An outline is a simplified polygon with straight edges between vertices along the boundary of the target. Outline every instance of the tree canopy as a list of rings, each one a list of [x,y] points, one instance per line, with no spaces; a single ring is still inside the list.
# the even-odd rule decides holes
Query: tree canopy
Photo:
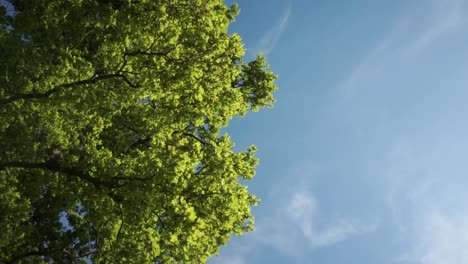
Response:
[[[227,134],[220,134],[220,129],[228,125],[231,118],[272,105],[276,76],[269,70],[266,60],[260,55],[250,62],[242,61],[245,50],[240,36],[228,33],[228,27],[238,13],[237,5],[227,7],[222,0],[76,0],[43,1],[39,0],[9,0],[15,10],[7,13],[5,6],[0,8],[0,263],[203,263],[233,236],[253,229],[251,207],[259,202],[241,182],[253,178],[257,162],[254,146],[240,152],[233,151],[234,145]]]

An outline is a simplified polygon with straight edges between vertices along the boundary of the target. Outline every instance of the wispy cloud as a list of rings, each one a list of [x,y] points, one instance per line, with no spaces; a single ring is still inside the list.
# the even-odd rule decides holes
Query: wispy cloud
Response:
[[[466,17],[464,8],[465,4],[465,0],[447,0],[445,1],[436,1],[432,2],[432,8],[428,11],[431,13],[428,25],[425,29],[418,33],[414,39],[409,43],[406,49],[407,52],[412,53],[419,52],[447,33],[453,32],[458,29],[466,23]]]
[[[327,218],[325,214],[321,211],[317,200],[311,192],[297,189],[293,192],[288,194],[285,201],[277,201],[278,207],[266,214],[261,214],[256,220],[257,230],[241,238],[236,238],[230,244],[229,250],[213,258],[213,263],[232,264],[242,264],[247,263],[251,253],[260,249],[258,248],[272,249],[280,254],[287,256],[292,260],[302,264],[302,259],[312,251],[331,246],[344,241],[352,237],[375,231],[378,227],[378,222],[365,223],[361,221],[357,221],[344,218]]]
[[[389,158],[386,176],[388,180],[388,204],[394,220],[399,226],[400,242],[407,245],[404,253],[395,259],[396,263],[427,264],[442,264],[446,263],[461,264],[468,263],[468,206],[464,202],[466,198],[465,181],[463,176],[467,174],[465,163],[466,149],[467,143],[460,140],[452,127],[446,125],[438,130],[435,138],[431,138],[431,146],[423,146],[416,144],[412,138],[395,143],[394,149],[389,152]]]
[[[227,264],[246,264],[247,262],[247,258],[246,253],[248,252],[242,251],[235,250],[237,251],[230,254],[225,254],[218,256],[213,257],[208,263]]]
[[[387,157],[387,168],[385,168],[384,176],[387,182],[387,188],[385,196],[385,200],[390,210],[393,222],[401,233],[406,232],[409,227],[408,225],[407,212],[411,210],[407,207],[417,199],[411,199],[409,194],[413,194],[413,198],[423,195],[420,186],[427,186],[428,179],[422,163],[418,158],[417,151],[412,148],[411,144],[399,141],[401,142],[395,142]],[[421,191],[415,191],[419,189]]]
[[[256,245],[254,240],[250,239],[252,232],[241,237],[232,237],[229,243],[229,248],[222,248],[220,254],[209,259],[207,263],[210,264],[243,264],[250,263],[247,261],[249,253],[255,250]]]
[[[262,52],[263,50],[264,55],[267,55],[272,52],[283,33],[287,27],[288,21],[291,14],[292,6],[290,2],[287,7],[284,11],[282,15],[274,26],[260,39],[257,52],[261,50]]]
[[[398,263],[425,264],[440,264],[445,263],[464,264],[468,263],[468,211],[466,188],[466,160],[468,143],[465,139],[467,127],[455,120],[462,120],[458,113],[467,109],[461,105],[449,110],[456,101],[456,96],[449,96],[452,100],[442,101],[434,100],[435,103],[445,104],[444,108],[427,103],[407,102],[397,98],[409,97],[416,101],[425,96],[407,95],[406,91],[425,93],[423,89],[414,86],[427,84],[427,80],[447,79],[443,72],[438,76],[429,76],[423,81],[415,81],[409,72],[419,75],[437,74],[435,70],[430,71],[419,62],[423,57],[425,62],[433,58],[428,56],[434,47],[441,48],[443,43],[446,49],[451,47],[448,41],[461,33],[466,33],[468,23],[467,1],[459,0],[431,0],[414,6],[395,18],[396,23],[362,56],[337,88],[346,106],[355,106],[354,102],[358,102],[366,119],[365,127],[382,123],[388,130],[373,130],[382,134],[383,148],[389,147],[388,160],[383,161],[387,169],[378,168],[375,174],[386,179],[383,191],[391,217],[385,220],[391,223],[381,229],[394,232],[395,225],[398,233],[393,237],[395,244],[402,245],[404,253],[402,257],[399,252],[392,252]],[[443,91],[463,94],[448,82]],[[377,118],[377,109],[389,114],[383,118]],[[437,55],[444,56],[443,51],[436,50]],[[399,107],[410,110],[400,112]],[[393,98],[384,96],[398,95]],[[432,60],[437,64],[437,57]]]
[[[382,69],[388,68],[390,64],[400,64],[408,60],[408,55],[416,55],[437,41],[444,37],[462,30],[468,21],[468,13],[466,9],[466,0],[448,0],[444,1],[434,0],[432,1],[426,1],[422,4],[418,5],[418,12],[412,10],[395,18],[394,22],[380,41],[377,41],[375,47],[369,50],[355,66],[351,70],[347,77],[338,85],[338,89],[342,92],[344,96],[348,96],[360,86],[370,79],[379,74]]]
[[[261,244],[272,247],[277,251],[290,256],[296,259],[300,259],[304,253],[310,252],[312,250],[319,250],[320,248],[329,247],[346,240],[351,237],[375,231],[378,226],[376,222],[366,223],[345,218],[329,218],[320,209],[318,201],[310,191],[300,190],[296,190],[287,197],[285,202],[275,211],[269,216],[258,220],[258,229],[255,235],[255,239]]]
[[[396,34],[398,34],[399,30],[403,23],[400,23],[392,29],[390,33],[371,50],[367,53],[357,65],[353,68],[351,72],[339,86],[338,89],[345,95],[350,95],[354,88],[361,81],[374,73],[379,70],[380,66],[385,62],[384,58],[388,55],[389,51],[389,47],[392,43]]]
[[[468,263],[468,214],[458,218],[451,216],[444,212],[439,210],[433,210],[421,216],[422,222],[416,232],[411,252],[401,257],[397,262],[404,263],[433,264],[444,264],[448,263],[455,264],[464,264]]]
[[[377,226],[376,224],[368,225],[368,226],[358,223],[354,223],[345,219],[341,219],[330,225],[321,227],[316,222],[319,218],[319,212],[316,199],[309,193],[301,192],[303,193],[297,193],[292,196],[285,211],[285,215],[293,224],[297,228],[301,231],[303,237],[308,241],[311,248],[318,248],[330,246],[339,242],[343,241],[352,236],[368,232],[374,231]]]

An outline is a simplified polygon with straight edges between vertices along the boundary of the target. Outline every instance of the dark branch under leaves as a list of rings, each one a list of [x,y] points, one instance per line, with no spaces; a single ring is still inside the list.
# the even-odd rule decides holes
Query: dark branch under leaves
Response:
[[[105,187],[111,189],[116,188],[122,186],[112,181],[104,181],[97,178],[91,176],[78,168],[74,167],[63,167],[58,165],[57,162],[28,162],[14,161],[12,162],[0,163],[0,170],[3,170],[9,168],[37,169],[47,170],[47,171],[63,173],[69,176],[76,177],[80,179],[93,184],[97,189],[101,190],[101,187]]]
[[[129,86],[133,88],[140,88],[142,85],[132,83],[125,75],[121,74],[121,68],[117,73],[109,74],[104,74],[100,75],[96,74],[91,77],[87,79],[59,85],[43,93],[37,93],[17,94],[6,99],[0,99],[0,106],[4,106],[13,102],[21,100],[26,100],[47,98],[53,94],[56,93],[62,89],[67,88],[84,85],[97,83],[97,82],[109,79],[121,79]]]
[[[196,136],[192,134],[188,133],[182,133],[182,135],[188,136],[194,139],[204,145],[206,145],[209,143],[205,141],[204,141]]]
[[[48,256],[60,251],[62,250],[60,249],[56,249],[54,250],[43,250],[27,252],[14,256],[9,260],[5,262],[7,263],[5,264],[12,264],[20,262],[23,259],[28,257],[37,256]]]

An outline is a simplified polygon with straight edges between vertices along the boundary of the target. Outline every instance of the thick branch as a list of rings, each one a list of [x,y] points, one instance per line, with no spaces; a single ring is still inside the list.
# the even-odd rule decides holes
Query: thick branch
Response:
[[[93,184],[98,190],[102,191],[101,187],[105,187],[111,189],[122,187],[128,184],[129,181],[150,181],[153,177],[140,178],[136,177],[131,177],[119,176],[113,177],[108,181],[104,181],[97,178],[91,176],[78,168],[74,167],[61,167],[57,164],[53,162],[34,163],[28,162],[8,162],[6,163],[0,163],[0,170],[3,170],[7,168],[39,169],[55,172],[60,172],[72,177],[76,177]],[[108,193],[112,198],[118,197],[112,194],[113,193]],[[118,183],[121,181],[127,181],[127,183]]]
[[[111,178],[118,181],[120,180],[125,181],[148,181],[153,179],[153,177],[147,177],[143,178],[135,177],[116,176],[116,177]]]
[[[150,52],[138,50],[137,51],[125,52],[124,55],[129,56],[136,56],[140,55],[149,56],[165,56],[169,54],[172,50],[170,50],[162,52]]]
[[[148,147],[150,147],[149,144],[151,142],[151,138],[139,138],[131,144],[128,148],[128,149],[123,152],[125,154],[129,154],[131,150],[132,150],[139,147],[140,146],[144,145]]]
[[[96,178],[89,175],[78,168],[74,167],[63,167],[59,166],[56,162],[43,162],[39,163],[25,162],[21,162],[15,161],[17,162],[12,162],[0,163],[0,170],[3,170],[7,168],[13,168],[36,169],[40,169],[55,172],[60,172],[65,174],[69,176],[76,177],[93,184],[97,189],[101,190],[101,187],[106,187],[112,189],[120,186],[114,182],[100,180]]]
[[[204,165],[206,166],[202,166],[202,167],[198,169],[199,170],[195,172],[194,175],[200,175],[204,169],[208,167],[208,165]]]
[[[158,222],[162,223],[161,224],[161,226],[164,230],[166,228],[165,225],[165,223],[162,217],[157,213],[153,211],[157,217],[158,218]]]
[[[59,85],[46,92],[42,93],[17,94],[17,95],[11,97],[6,99],[0,100],[0,105],[5,105],[19,100],[26,99],[39,99],[48,97],[54,93],[58,92],[60,89],[65,88],[82,85],[93,83],[99,80],[104,77],[100,77],[92,76],[91,78],[74,82]]]
[[[57,249],[53,250],[47,250],[35,251],[27,252],[14,256],[9,260],[5,263],[9,264],[12,264],[17,263],[23,259],[32,256],[47,256],[52,254],[61,250],[62,249]]]
[[[123,80],[126,84],[133,88],[138,88],[142,86],[133,83],[124,75],[119,73],[99,75],[94,75],[87,79],[73,82],[59,85],[53,88],[46,92],[42,93],[38,93],[18,94],[13,96],[9,98],[0,100],[0,106],[3,106],[13,102],[21,100],[34,99],[39,99],[46,98],[62,89],[71,87],[84,85],[89,84],[94,84],[100,81],[115,78],[119,78]]]
[[[196,140],[202,144],[205,145],[209,144],[206,142],[194,135],[189,133],[182,133],[182,134],[190,137]]]

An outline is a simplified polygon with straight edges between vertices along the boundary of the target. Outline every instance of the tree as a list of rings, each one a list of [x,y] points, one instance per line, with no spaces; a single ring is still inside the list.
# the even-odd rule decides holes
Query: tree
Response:
[[[227,7],[222,0],[69,0],[65,1],[11,0],[14,14],[1,8],[0,17],[0,263],[203,263],[228,241],[232,234],[240,235],[254,227],[250,208],[259,202],[241,182],[254,177],[256,162],[254,145],[243,152],[235,152],[229,136],[218,133],[233,118],[272,104],[276,78],[261,55],[247,63],[242,60],[245,51],[240,36],[228,33],[228,27],[238,12],[237,5]]]

